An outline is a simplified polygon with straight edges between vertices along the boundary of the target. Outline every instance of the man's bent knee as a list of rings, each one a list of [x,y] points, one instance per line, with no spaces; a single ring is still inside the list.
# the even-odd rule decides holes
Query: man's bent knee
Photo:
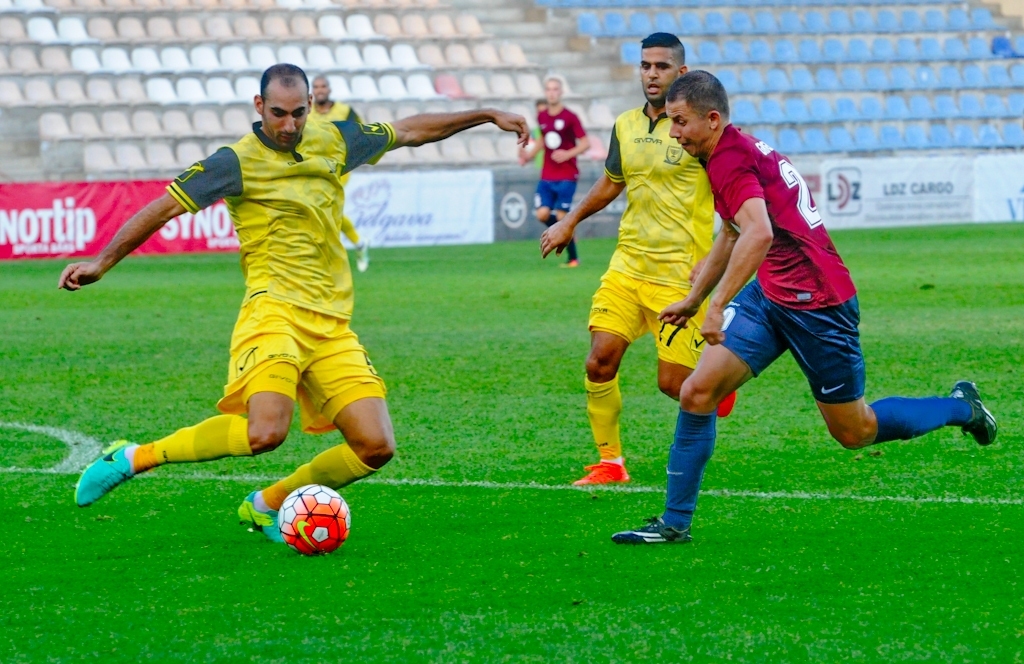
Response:
[[[876,436],[876,432],[867,427],[830,427],[829,431],[833,438],[844,448],[853,450],[865,447],[873,443]]]
[[[679,394],[680,406],[683,411],[695,414],[709,414],[714,412],[717,407],[719,399],[713,391],[697,384],[692,380],[683,381]]]
[[[288,428],[278,426],[262,424],[258,424],[250,422],[248,429],[249,446],[255,456],[264,453],[274,450],[282,444],[286,438],[288,433]]]
[[[389,436],[382,435],[369,440],[355,441],[349,441],[350,446],[363,463],[372,468],[379,469],[385,465],[394,457],[396,446],[394,439]]]
[[[619,367],[620,359],[613,353],[601,353],[592,351],[586,361],[586,371],[588,380],[595,383],[604,383],[614,380]]]

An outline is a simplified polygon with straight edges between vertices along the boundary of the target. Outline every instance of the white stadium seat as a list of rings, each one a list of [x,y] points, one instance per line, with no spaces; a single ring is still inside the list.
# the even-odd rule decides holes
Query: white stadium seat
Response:
[[[32,48],[22,47],[17,47],[11,50],[11,66],[14,71],[26,73],[38,72],[41,68],[35,52]]]
[[[543,86],[538,76],[532,73],[524,73],[516,75],[516,85],[521,95],[533,98],[539,98],[544,96],[544,91]],[[566,94],[571,94],[567,89]]]
[[[25,83],[24,97],[28,103],[39,105],[49,105],[53,103],[55,99],[50,83],[44,79],[32,79]]]
[[[13,0],[13,6],[18,9],[32,11],[47,9],[42,0]]]
[[[21,90],[15,82],[10,80],[0,79],[0,105],[7,107],[20,105],[26,103]]]
[[[240,101],[247,102],[251,102],[260,92],[260,82],[257,78],[249,76],[242,76],[237,79],[235,83],[235,88],[236,96]]]
[[[428,66],[438,68],[443,68],[447,66],[447,62],[440,47],[435,44],[422,44],[417,50],[419,60]]]
[[[101,67],[99,60],[93,50],[79,47],[72,50],[71,57],[71,61],[73,68],[79,71],[90,73],[98,71]]]
[[[148,73],[154,73],[162,70],[162,64],[157,53],[153,48],[147,47],[140,47],[133,50],[131,56],[132,67],[138,71]]]
[[[249,61],[254,68],[262,71],[278,63],[277,56],[271,48],[265,45],[258,45],[251,48],[249,54]]]
[[[50,112],[46,112],[41,115],[39,119],[39,134],[41,139],[45,141],[61,140],[69,137],[71,133],[64,115],[60,113]]]
[[[344,44],[336,47],[334,57],[337,67],[347,71],[354,71],[364,69],[366,65],[363,61],[359,48],[352,44]]]
[[[193,114],[192,123],[195,133],[204,136],[219,136],[225,133],[217,113],[210,109],[199,109]]]
[[[100,123],[104,133],[109,136],[125,137],[132,133],[130,122],[124,112],[120,111],[106,111],[101,114]]]
[[[199,103],[207,101],[207,95],[202,83],[199,79],[191,77],[183,77],[178,80],[175,87],[176,94],[179,101],[187,103]]]
[[[484,76],[477,74],[467,74],[462,81],[462,87],[465,94],[471,97],[489,97],[491,94],[490,89]]]
[[[45,70],[58,73],[64,73],[72,71],[72,69],[65,50],[59,47],[47,47],[42,49],[40,53],[41,67]]]
[[[326,15],[319,18],[317,25],[321,36],[328,39],[339,40],[346,39],[348,35],[341,17],[336,15]]]
[[[53,23],[50,19],[39,17],[28,18],[26,25],[27,36],[34,41],[45,43],[52,43],[60,40]]]
[[[207,45],[203,45],[192,48],[189,54],[189,58],[193,69],[199,71],[214,71],[222,69],[221,64],[218,60],[217,54],[213,47]]]
[[[395,121],[395,117],[391,111],[390,107],[386,106],[375,105],[368,108],[365,117],[365,121],[369,123],[391,123]]]
[[[402,100],[408,98],[409,94],[401,77],[393,74],[389,74],[381,77],[378,83],[379,87],[380,95],[385,98],[395,100]]]
[[[84,24],[80,18],[76,17],[64,17],[58,20],[57,30],[59,35],[62,40],[70,43],[85,43],[94,41],[88,34]]]
[[[311,69],[321,71],[335,69],[336,66],[334,58],[329,47],[321,45],[309,46],[307,53],[307,63]]]
[[[179,47],[168,47],[161,50],[161,61],[164,69],[175,73],[191,71],[191,66],[187,54],[183,48]]]
[[[495,143],[495,149],[498,161],[503,161],[513,162],[518,158],[519,148],[516,135],[502,134],[497,139]]]
[[[445,161],[456,162],[461,162],[470,161],[470,155],[466,146],[461,136],[453,136],[441,142],[440,149],[442,157]]]
[[[343,76],[327,76],[327,78],[332,92],[332,98],[336,100],[342,100],[351,99],[353,95],[350,89],[348,82]]]
[[[524,66],[528,66],[529,63],[519,44],[513,43],[501,44],[500,51],[501,58],[505,64],[518,67]]]
[[[55,97],[61,102],[68,105],[82,104],[87,102],[87,98],[83,89],[79,81],[74,79],[58,79],[55,84]]]
[[[231,82],[228,78],[215,76],[209,78],[206,82],[206,95],[210,101],[221,103],[232,103],[237,101],[237,97],[234,90]]]
[[[131,172],[141,170],[145,170],[147,166],[146,162],[138,146],[131,144],[119,144],[115,146],[115,159],[118,167],[124,170]]]
[[[278,61],[284,63],[289,63],[304,69],[308,67],[305,57],[300,47],[292,45],[280,47],[278,54]]]
[[[177,102],[177,97],[173,85],[168,79],[162,78],[150,78],[145,84],[147,96],[152,102],[165,104]]]
[[[87,144],[84,149],[83,158],[84,169],[88,174],[105,173],[117,170],[117,165],[114,161],[107,146],[100,144]]]
[[[409,75],[407,82],[407,89],[410,97],[418,99],[435,99],[441,97],[437,93],[431,80],[426,74],[420,73]]]
[[[351,14],[346,21],[346,31],[352,38],[359,39],[369,39],[376,38],[377,34],[374,30],[370,20],[366,15],[360,14]]]
[[[391,60],[395,66],[405,69],[413,69],[423,67],[411,45],[407,44],[395,44],[391,50]]]
[[[469,139],[469,153],[474,160],[485,162],[493,162],[498,160],[498,155],[490,138],[483,136],[474,136]]]
[[[132,70],[133,67],[127,52],[122,48],[104,48],[101,54],[101,63],[104,70],[116,73],[121,73]]]
[[[480,66],[491,67],[499,67],[503,64],[494,45],[489,42],[482,42],[473,46],[472,51],[472,57],[476,64]]]
[[[178,167],[184,169],[202,160],[207,156],[203,151],[199,144],[192,142],[183,142],[178,145],[176,151],[175,155]]]
[[[381,95],[373,78],[367,75],[357,75],[351,78],[351,88],[353,98],[365,100],[369,101],[378,99]]]
[[[250,64],[244,50],[239,46],[232,45],[223,47],[220,52],[220,62],[225,69],[232,71],[247,71],[253,68]]]
[[[119,102],[111,81],[107,79],[90,78],[92,79],[87,79],[85,92],[89,99],[98,104],[113,104]]]
[[[439,150],[437,143],[428,143],[411,149],[414,161],[418,163],[437,163],[443,160]]]
[[[168,144],[160,142],[161,143],[147,143],[145,150],[146,163],[148,167],[166,171],[179,168],[179,164],[171,148]]]
[[[118,99],[122,102],[131,104],[138,103],[144,103],[148,101],[148,97],[145,89],[139,79],[132,77],[119,77],[116,82],[116,90]]]
[[[171,110],[164,112],[162,118],[163,132],[168,135],[177,136],[189,136],[194,133],[191,123],[186,113],[181,110]]]
[[[378,44],[372,44],[366,46],[363,50],[363,61],[368,68],[376,70],[385,70],[393,67],[389,54],[385,46]]]
[[[135,135],[147,137],[158,136],[163,136],[163,129],[157,116],[153,111],[147,110],[140,110],[133,113],[131,120],[133,132]]]
[[[244,135],[250,131],[252,126],[251,113],[238,108],[232,108],[225,111],[222,124],[225,134],[232,136],[239,137]]]
[[[70,129],[73,134],[80,137],[89,138],[101,137],[103,133],[93,114],[88,112],[76,112],[71,115]]]

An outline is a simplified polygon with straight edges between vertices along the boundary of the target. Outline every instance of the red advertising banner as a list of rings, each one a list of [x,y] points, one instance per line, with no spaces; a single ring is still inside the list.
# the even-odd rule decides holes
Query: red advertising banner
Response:
[[[127,182],[27,183],[0,184],[0,260],[10,259],[94,256],[106,245],[128,218],[148,203],[164,194],[165,181],[131,181]],[[173,219],[138,249],[136,253],[159,254],[237,251],[239,244],[226,204],[222,201],[194,215],[187,212]]]

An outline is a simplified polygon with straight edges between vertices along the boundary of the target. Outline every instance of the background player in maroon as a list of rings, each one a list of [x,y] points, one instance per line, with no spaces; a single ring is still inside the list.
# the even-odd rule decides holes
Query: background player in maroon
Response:
[[[563,106],[564,83],[560,76],[548,76],[545,81],[546,109],[538,111],[538,123],[542,139],[528,149],[523,149],[520,154],[520,165],[530,161],[543,149],[543,162],[540,181],[535,196],[535,207],[538,220],[549,227],[562,220],[570,209],[577,185],[579,174],[576,158],[589,149],[590,144],[578,116]],[[574,240],[566,247],[568,256],[566,266],[574,267],[579,264],[577,249]]]
[[[864,398],[865,372],[858,331],[860,316],[855,287],[824,226],[805,181],[786,156],[730,124],[728,97],[720,81],[705,71],[693,71],[675,80],[667,96],[667,113],[673,124],[669,135],[705,165],[723,227],[688,297],[665,308],[660,319],[675,325],[686,325],[715,287],[701,332],[709,346],[680,391],[681,408],[668,468],[666,512],[639,529],[615,534],[612,540],[622,543],[689,542],[689,529],[704,468],[714,448],[716,404],[789,350],[806,376],[830,434],[846,448],[855,449],[880,442],[911,439],[944,426],[958,426],[983,446],[996,439],[996,421],[983,405],[973,382],[957,381],[949,397],[909,398],[889,397],[868,405]]]

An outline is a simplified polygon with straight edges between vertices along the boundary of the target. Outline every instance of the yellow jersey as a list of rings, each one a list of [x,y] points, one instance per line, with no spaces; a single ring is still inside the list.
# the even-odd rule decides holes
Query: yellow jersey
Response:
[[[360,117],[350,105],[342,102],[333,102],[331,107],[327,113],[321,113],[317,111],[315,105],[311,109],[310,114],[310,118],[322,122],[354,122],[361,123],[362,121]]]
[[[611,269],[645,281],[689,288],[689,275],[693,265],[709,253],[713,238],[714,208],[713,196],[707,174],[697,159],[689,155],[669,134],[671,122],[664,113],[653,121],[647,116],[645,107],[624,112],[615,121],[604,172],[611,181],[626,184],[627,204],[620,223],[618,243],[610,264]]]
[[[361,164],[374,163],[395,144],[394,128],[387,124],[364,125],[351,122],[325,123],[307,122],[298,144],[290,152],[278,149],[255,123],[253,132],[186,170],[166,188],[170,195],[192,214],[224,198],[239,238],[241,263],[246,283],[246,301],[263,294],[304,308],[347,319],[352,316],[353,288],[349,262],[340,238],[344,203],[343,176]]]

